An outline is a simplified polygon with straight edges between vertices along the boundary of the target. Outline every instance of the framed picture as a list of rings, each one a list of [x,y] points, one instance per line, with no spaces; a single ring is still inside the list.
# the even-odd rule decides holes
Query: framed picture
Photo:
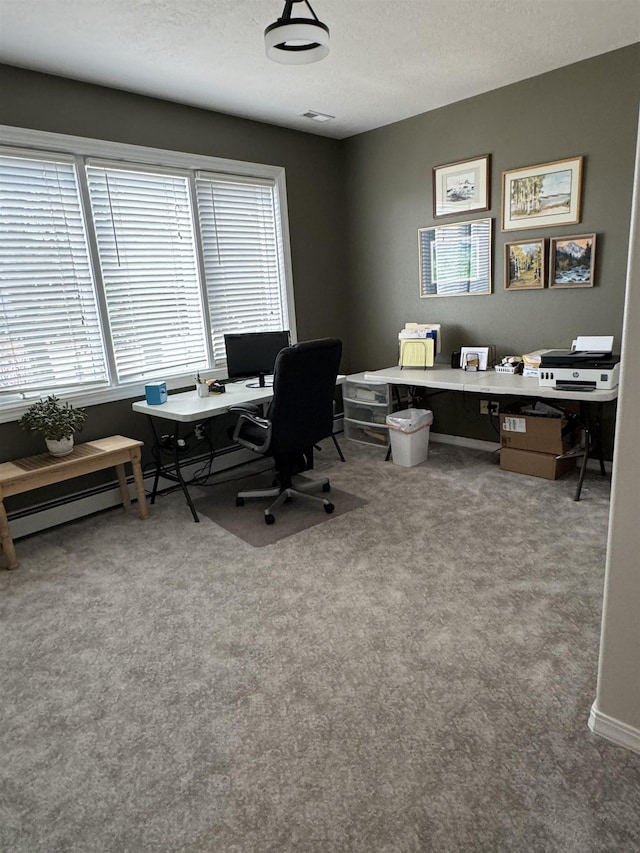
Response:
[[[541,238],[509,243],[505,244],[505,287],[509,290],[540,289],[545,287],[545,240]]]
[[[433,212],[434,218],[477,211],[489,210],[490,204],[490,154],[479,157],[439,166],[433,168]]]
[[[473,371],[475,370],[484,371],[493,366],[490,362],[490,347],[486,346],[475,347],[473,346],[462,346],[460,352],[460,367],[465,370]]]
[[[578,223],[580,219],[582,156],[579,157],[503,172],[502,191],[502,231],[508,231]]]
[[[550,242],[550,287],[565,288],[590,287],[594,286],[594,271],[596,234],[590,234],[571,237],[552,238]]]
[[[491,294],[492,282],[491,258],[492,254],[492,219],[480,219],[471,221],[429,227],[418,230],[420,282],[420,297]]]

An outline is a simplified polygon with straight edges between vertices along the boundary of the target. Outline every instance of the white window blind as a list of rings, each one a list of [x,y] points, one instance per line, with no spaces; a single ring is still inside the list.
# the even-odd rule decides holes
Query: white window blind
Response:
[[[288,328],[288,315],[277,195],[273,181],[253,178],[228,177],[199,172],[196,177],[196,190],[213,350],[216,365],[225,359],[224,333],[248,331],[275,331]]]
[[[87,178],[118,382],[140,380],[197,370],[207,365],[206,339],[188,180],[185,176],[89,163],[87,167]]]
[[[222,375],[225,359],[224,332],[292,329],[295,340],[295,321],[289,269],[284,173],[281,168],[21,129],[3,129],[0,153],[0,422],[16,419],[30,399],[53,392],[79,406],[139,395],[145,382],[165,379],[170,389],[183,388],[199,370]]]
[[[74,162],[63,157],[48,157],[35,154],[31,156],[0,155],[0,396],[42,391],[50,392],[80,384],[85,386],[104,384],[109,380]]]

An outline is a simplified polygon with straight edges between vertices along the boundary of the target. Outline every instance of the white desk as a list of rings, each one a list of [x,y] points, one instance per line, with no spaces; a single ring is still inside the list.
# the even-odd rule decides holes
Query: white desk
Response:
[[[586,391],[557,391],[550,387],[540,385],[538,379],[515,374],[501,374],[492,370],[472,372],[436,364],[433,368],[419,369],[395,366],[375,371],[364,372],[364,380],[383,382],[394,385],[402,385],[429,388],[442,391],[447,390],[461,391],[489,395],[502,395],[543,398],[547,400],[566,401],[574,400],[580,403],[583,424],[586,432],[586,446],[582,461],[574,500],[579,500],[587,464],[591,434],[587,405],[591,402],[598,403],[600,409],[602,403],[617,400],[618,389]],[[605,473],[599,434],[597,438],[601,473]]]
[[[520,375],[497,373],[493,370],[471,372],[439,365],[424,369],[392,367],[364,373],[364,380],[383,382],[396,385],[404,385],[445,390],[452,390],[486,394],[497,394],[561,400],[574,400],[582,402],[607,402],[617,399],[618,389],[586,391],[557,391],[552,388],[540,385],[537,378],[524,377]]]
[[[195,389],[188,391],[169,395],[167,401],[161,404],[151,405],[144,400],[132,403],[133,411],[147,415],[154,437],[154,445],[152,449],[156,465],[153,487],[150,498],[151,505],[155,502],[160,476],[178,483],[181,487],[195,522],[200,521],[188,489],[189,482],[183,478],[180,438],[180,424],[189,424],[204,423],[215,417],[228,413],[231,407],[265,403],[270,401],[273,395],[272,387],[248,387],[252,382],[227,383],[224,393],[200,397]],[[170,441],[165,444],[155,425],[156,418],[172,422]],[[207,442],[211,460],[215,451],[206,431],[203,439]],[[163,464],[163,454],[172,458],[173,470],[168,470],[167,465]]]
[[[227,413],[230,407],[251,404],[259,404],[270,401],[273,395],[272,388],[249,388],[247,382],[227,383],[225,393],[219,394],[211,394],[207,397],[199,397],[195,389],[193,390],[169,395],[166,402],[158,405],[150,405],[145,400],[132,403],[132,410],[153,417],[183,423],[194,423]]]
[[[250,405],[259,405],[269,402],[273,396],[273,387],[248,387],[257,381],[255,380],[244,382],[230,382],[226,384],[224,393],[200,397],[195,389],[188,391],[169,395],[165,403],[150,406],[145,400],[134,402],[132,406],[133,411],[147,415],[154,438],[153,452],[156,464],[154,483],[149,502],[154,503],[161,474],[165,477],[180,484],[195,522],[199,522],[199,518],[188,490],[189,483],[183,477],[181,468],[180,425],[202,423],[229,412],[232,407]],[[173,425],[170,444],[164,444],[155,424],[156,419],[171,421]],[[163,453],[172,457],[174,473],[169,471],[162,461]],[[205,432],[205,440],[208,445],[211,458],[215,455],[213,446]],[[335,384],[343,384],[345,376],[339,374]],[[334,436],[334,443],[343,461],[342,453]]]

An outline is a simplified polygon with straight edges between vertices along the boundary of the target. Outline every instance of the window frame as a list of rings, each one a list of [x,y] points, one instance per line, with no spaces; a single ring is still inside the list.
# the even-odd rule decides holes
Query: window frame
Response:
[[[156,168],[192,173],[189,180],[192,190],[196,172],[200,171],[243,178],[273,181],[277,197],[288,323],[293,343],[297,337],[285,171],[284,167],[220,158],[212,156],[137,145],[0,125],[0,146],[10,148],[27,156],[53,154],[69,156],[75,159],[97,297],[103,326],[107,319],[104,309],[101,281],[96,267],[97,259],[85,167],[88,162],[101,160],[113,165],[118,164],[151,169]],[[144,382],[114,384],[114,375],[111,371],[113,355],[110,343],[107,339],[106,348],[110,370],[109,387],[65,392],[63,397],[75,406],[89,406],[144,396]],[[0,423],[17,420],[39,395],[34,393],[20,400],[0,401]],[[186,373],[166,378],[168,390],[174,390],[191,385],[193,376]],[[201,288],[206,309],[206,285],[203,275],[202,251],[198,235],[196,251]],[[223,365],[205,370],[207,377],[216,379],[225,378],[226,370]],[[197,215],[196,200],[192,192],[192,217]]]

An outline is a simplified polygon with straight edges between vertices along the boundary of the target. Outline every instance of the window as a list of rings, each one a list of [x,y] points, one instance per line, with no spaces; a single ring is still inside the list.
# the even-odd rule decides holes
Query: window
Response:
[[[14,147],[0,150],[0,421],[16,418],[15,410],[41,394],[56,393],[81,404],[138,396],[146,380],[163,378],[174,388],[188,383],[195,372],[208,369],[214,377],[225,375],[224,333],[291,329],[296,339],[291,290],[283,170],[270,167],[7,128],[0,128],[0,140],[8,136]],[[35,150],[33,139],[47,142],[47,152]]]
[[[287,328],[285,281],[281,264],[282,250],[278,222],[277,196],[272,183],[223,178],[201,172],[196,179],[197,198],[214,356],[216,362],[224,359],[224,334],[245,331],[277,331]]]
[[[88,164],[87,169],[88,183],[117,382],[144,380],[155,374],[194,372],[207,366],[204,323],[187,177]]]
[[[70,160],[0,156],[0,393],[52,391],[77,385],[86,387],[107,381],[107,369],[74,163]]]

